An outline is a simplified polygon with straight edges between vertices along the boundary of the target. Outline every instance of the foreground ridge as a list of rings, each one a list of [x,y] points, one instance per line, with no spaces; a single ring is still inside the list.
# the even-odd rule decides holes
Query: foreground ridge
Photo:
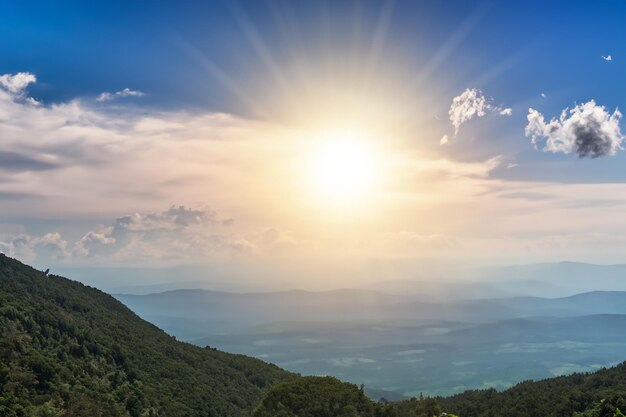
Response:
[[[225,353],[209,348],[202,348],[178,341],[153,325],[141,319],[114,298],[94,288],[54,275],[48,275],[0,254],[0,416],[208,416],[223,417],[247,415],[268,387],[276,383],[293,379],[294,375],[277,367],[249,357]]]

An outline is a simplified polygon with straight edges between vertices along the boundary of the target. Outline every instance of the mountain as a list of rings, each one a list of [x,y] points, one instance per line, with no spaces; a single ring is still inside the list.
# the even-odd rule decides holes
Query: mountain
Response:
[[[270,390],[254,411],[253,417],[367,417],[395,417],[385,407],[370,400],[365,394],[363,390],[352,384],[344,383],[333,377],[304,377],[293,381],[277,385]]]
[[[624,416],[620,413],[616,413],[616,409],[626,410],[626,363],[592,373],[581,373],[534,382],[530,381],[522,382],[500,393],[492,389],[466,392],[447,398],[438,398],[444,410],[465,417],[505,416],[510,417],[529,417],[533,416],[556,417],[570,416],[579,417],[603,417]]]
[[[233,291],[237,292],[250,291],[258,285],[240,276],[233,277],[232,274],[209,265],[195,264],[187,264],[167,267],[111,267],[103,266],[75,267],[59,265],[55,266],[55,270],[61,275],[75,277],[81,282],[101,289],[108,293],[146,294],[185,288],[199,288],[224,291]]]
[[[228,351],[262,358],[291,371],[308,375],[332,375],[357,384],[365,384],[368,396],[392,399],[414,396],[422,392],[433,395],[450,395],[469,389],[486,387],[507,388],[521,380],[544,378],[576,372],[589,371],[622,362],[626,335],[621,329],[626,328],[626,292],[592,292],[560,298],[525,297],[465,300],[421,301],[406,295],[394,295],[368,290],[345,289],[325,292],[293,291],[242,294],[197,290],[184,290],[145,295],[116,296],[138,314],[174,335],[201,346],[209,345]]]
[[[525,381],[499,393],[494,389],[467,391],[451,397],[434,397],[419,395],[411,399],[390,403],[386,401],[375,403],[366,398],[357,386],[326,377],[308,377],[280,384],[270,389],[255,410],[253,417],[428,417],[446,415],[450,417],[491,417],[495,416],[518,417],[625,417],[619,410],[626,410],[626,363],[592,373],[582,373],[536,381]]]
[[[444,322],[420,326],[396,325],[377,323],[313,323],[309,322],[281,323],[256,329],[246,334],[215,335],[198,340],[197,344],[217,346],[225,350],[264,358],[288,370],[309,375],[332,375],[357,384],[365,384],[367,393],[374,398],[394,398],[416,396],[421,392],[433,395],[449,395],[467,390],[486,387],[507,388],[522,380],[545,378],[577,372],[589,371],[623,362],[626,343],[626,315],[593,315],[572,317],[542,317],[496,320],[492,322],[475,324]],[[374,388],[386,391],[382,393],[373,392]]]
[[[131,295],[119,294],[114,296],[142,317],[171,333],[176,334],[187,340],[192,340],[211,334],[236,331],[271,322],[283,321],[287,318],[294,321],[317,320],[351,320],[378,319],[389,316],[396,317],[405,317],[415,311],[411,299],[368,290],[355,290],[351,289],[314,292],[298,290],[252,293],[238,293],[202,290],[177,290],[145,295]],[[416,307],[425,311],[429,308],[429,304],[423,303]]]
[[[452,300],[485,299],[521,297],[536,297],[557,298],[569,296],[573,294],[595,291],[626,291],[626,264],[602,265],[574,262],[559,262],[497,267],[486,267],[450,270],[429,275],[419,275],[411,279],[392,279],[364,284],[359,288],[370,289],[391,294],[412,295],[421,299]]]
[[[431,301],[420,300],[408,295],[395,295],[369,290],[350,289],[314,292],[300,290],[258,293],[238,293],[211,291],[197,289],[169,291],[145,295],[116,295],[114,296],[142,317],[171,333],[190,341],[214,334],[247,332],[253,327],[287,320],[296,322],[315,321],[379,321],[404,321],[412,324],[443,321],[486,322],[503,319],[543,316],[565,317],[604,314],[626,314],[626,292],[614,291],[598,291],[558,298],[522,297],[486,299]]]
[[[114,298],[98,290],[58,276],[50,276],[0,254],[0,416],[83,416],[87,417],[144,416],[207,416],[222,417],[247,415],[267,388],[277,383],[290,380],[296,376],[277,367],[249,357],[224,353],[211,348],[202,348],[178,341],[153,325],[143,320]]]
[[[581,373],[534,382],[523,382],[501,392],[492,389],[468,391],[449,397],[414,398],[393,403],[377,403],[367,399],[362,388],[330,378],[300,378],[277,367],[249,357],[225,353],[180,342],[137,316],[117,300],[101,291],[58,276],[50,276],[0,254],[0,416],[23,417],[212,416],[217,417],[264,416],[357,416],[428,417],[443,411],[466,417],[486,417],[491,416],[528,417],[537,416],[612,417],[618,408],[626,409],[626,364],[592,373]],[[626,344],[626,315],[596,315],[582,317],[511,319],[473,325],[450,323],[446,332],[430,332],[431,326],[407,328],[407,333],[430,337],[430,345],[402,344],[401,334],[390,333],[390,326],[364,327],[364,334],[380,332],[397,344],[378,349],[387,360],[398,359],[397,367],[409,370],[409,363],[423,355],[428,359],[422,361],[437,371],[426,379],[413,372],[413,381],[422,381],[414,389],[436,386],[451,353],[458,361],[466,351],[476,359],[483,349],[495,344],[506,349],[496,355],[483,352],[490,362],[478,363],[477,368],[499,366],[498,355],[513,354],[527,368],[538,362],[530,358],[550,344],[566,342],[561,354],[570,349],[595,360],[599,347],[570,341],[577,331],[579,340],[609,340],[619,348]],[[616,309],[623,294],[598,292],[555,300],[566,305],[604,302]],[[364,305],[378,299],[382,304],[393,306],[394,300],[365,291],[357,300]],[[366,358],[350,347],[351,357],[337,358],[339,367],[348,367]],[[324,294],[308,307],[333,302],[351,292]],[[318,323],[309,322],[307,328],[292,324],[275,325],[274,329],[288,330],[294,326],[305,332],[317,329]],[[336,322],[333,329],[344,338],[354,340],[354,335]],[[320,354],[330,355],[324,342],[308,340]],[[311,295],[294,292],[295,296],[305,300]],[[450,365],[464,367],[470,363],[461,361]],[[362,363],[378,365],[383,362],[375,360]],[[270,295],[264,302],[279,300]],[[441,357],[428,356],[430,351]]]
[[[599,290],[604,291],[609,291],[613,290],[626,291],[626,264],[602,265],[574,262],[559,262],[557,263],[548,263],[508,266],[490,269],[478,272],[478,277],[482,281],[495,285],[502,289],[508,288],[521,291],[528,295],[538,295],[546,297],[555,297]]]

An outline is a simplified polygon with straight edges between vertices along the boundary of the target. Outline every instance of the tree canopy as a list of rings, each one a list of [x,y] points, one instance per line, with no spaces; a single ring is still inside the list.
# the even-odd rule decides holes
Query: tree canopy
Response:
[[[202,348],[178,341],[136,315],[112,297],[98,290],[58,276],[48,275],[0,254],[0,417],[65,416],[105,417],[126,416],[197,416],[232,417],[247,416],[266,390],[274,384],[290,380],[297,376],[277,367],[249,357],[221,352],[211,348]]]

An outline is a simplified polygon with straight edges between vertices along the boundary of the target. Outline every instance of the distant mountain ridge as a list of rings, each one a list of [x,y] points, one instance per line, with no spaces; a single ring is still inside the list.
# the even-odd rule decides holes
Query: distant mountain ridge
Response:
[[[142,320],[112,297],[98,290],[58,276],[50,276],[0,254],[0,416],[21,417],[136,417],[183,416],[248,417],[256,404],[256,414],[294,416],[307,407],[314,413],[319,403],[331,408],[339,404],[341,415],[374,415],[378,417],[428,417],[431,410],[452,412],[463,417],[488,417],[492,416],[533,417],[540,415],[548,417],[614,417],[617,407],[626,409],[626,364],[594,372],[520,383],[500,393],[492,389],[467,391],[450,397],[412,399],[391,404],[373,404],[359,387],[328,378],[300,378],[277,367],[246,356],[225,353],[209,348],[201,348],[177,341],[153,325]],[[522,354],[531,353],[547,342],[535,338],[536,332],[552,334],[556,344],[572,330],[595,342],[599,335],[617,334],[622,346],[626,343],[626,314],[604,314],[587,316],[519,318],[465,327],[463,323],[443,323],[449,327],[447,332],[431,334],[433,345],[402,344],[400,337],[382,353],[388,358],[400,358],[399,367],[408,371],[406,359],[412,359],[432,349],[438,354],[468,349],[471,344],[488,345],[483,335],[492,333],[491,326],[504,330],[501,348],[518,358],[527,367],[534,365]],[[608,299],[615,307],[622,301],[623,292],[593,292],[549,301],[568,305],[601,302]],[[393,307],[395,300],[365,291],[361,293],[361,301],[381,300]],[[350,295],[350,290],[322,294],[321,299],[326,302]],[[366,333],[390,334],[384,324],[370,329],[364,322]],[[309,340],[313,349],[327,355],[325,342]],[[344,338],[353,336],[338,321],[334,330]],[[580,349],[581,342],[567,341],[563,350]],[[341,366],[366,358],[357,355],[344,358]],[[518,302],[544,303],[546,299],[518,298]],[[458,341],[450,347],[441,344],[446,337]],[[426,378],[421,386],[435,385],[438,381]],[[311,297],[310,293],[295,291],[295,297]],[[408,330],[430,330],[432,324]],[[497,355],[491,355],[491,366],[497,365]],[[311,330],[324,323],[308,322]],[[319,388],[314,392],[307,389],[311,382]],[[285,415],[284,403],[294,409]],[[431,365],[441,372],[440,364],[433,361]],[[274,300],[274,294],[263,300]],[[418,384],[412,374],[415,389]]]
[[[430,299],[507,298],[518,296],[562,297],[574,294],[596,290],[611,290],[626,291],[626,264],[606,265],[565,261],[550,263],[457,269],[434,271],[420,271],[412,278],[390,278],[376,281],[336,281],[341,287],[366,289],[398,295],[423,296],[422,300]],[[61,274],[79,277],[82,282],[102,288],[109,293],[142,295],[179,289],[205,289],[241,293],[253,291],[274,292],[285,287],[285,282],[260,281],[252,276],[238,276],[234,280],[231,272],[220,270],[211,265],[200,264],[158,268],[120,267],[116,268],[104,267],[80,268],[58,267]],[[310,283],[303,286],[310,289]]]
[[[389,392],[388,398],[417,395],[420,391],[435,395],[447,395],[467,389],[488,386],[504,389],[521,380],[590,371],[622,361],[626,340],[626,292],[593,292],[558,298],[523,297],[437,301],[423,301],[408,295],[397,295],[358,289],[320,292],[294,291],[243,294],[187,290],[140,296],[116,296],[143,317],[176,335],[200,346],[211,345],[225,350],[268,359],[282,367],[303,374],[329,374],[359,384],[365,384],[371,396],[376,390]]]
[[[603,314],[626,314],[626,291],[596,291],[558,298],[522,297],[445,301],[418,301],[410,296],[396,295],[371,290],[351,289],[333,290],[318,292],[295,290],[277,292],[237,293],[184,289],[144,295],[130,295],[118,294],[114,296],[143,317],[172,331],[165,319],[190,319],[190,332],[187,338],[192,339],[207,330],[220,331],[249,327],[264,323],[284,321],[286,317],[294,321],[396,320],[418,317],[422,320],[459,320],[463,319],[491,321],[494,317],[499,319],[538,316],[553,316],[558,317]]]

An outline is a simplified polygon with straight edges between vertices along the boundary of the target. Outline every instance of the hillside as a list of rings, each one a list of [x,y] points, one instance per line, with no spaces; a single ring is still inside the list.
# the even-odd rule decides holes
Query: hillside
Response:
[[[295,377],[277,367],[249,357],[224,353],[210,348],[202,348],[178,341],[151,324],[141,319],[114,298],[98,290],[58,276],[50,276],[0,254],[0,416],[83,416],[87,417],[138,416],[209,416],[222,417],[247,415],[268,387]]]
[[[353,384],[344,383],[333,377],[304,377],[293,381],[284,383],[273,387],[254,410],[253,417],[368,417],[393,417],[390,408],[374,402],[368,398],[360,388]]]
[[[464,417],[485,417],[490,416],[529,417],[533,416],[556,417],[570,416],[581,417],[612,417],[617,409],[626,410],[626,362],[613,368],[603,369],[593,373],[577,374],[538,381],[526,381],[500,393],[492,389],[466,392],[451,397],[439,399],[445,411],[454,413]]]
[[[330,377],[306,377],[277,385],[270,390],[255,409],[254,417],[430,417],[441,415],[467,417],[491,417],[495,416],[518,417],[624,417],[620,410],[626,409],[626,363],[615,367],[588,374],[578,374],[539,381],[526,381],[502,392],[494,390],[470,391],[448,398],[419,397],[393,403],[383,401],[375,403],[368,399],[356,385],[345,383]]]
[[[367,290],[345,289],[325,292],[289,291],[266,293],[230,293],[199,290],[182,290],[146,295],[116,295],[118,299],[143,318],[181,339],[202,346],[208,345],[227,351],[266,359],[287,370],[306,375],[332,375],[341,379],[366,386],[366,393],[374,398],[402,399],[420,394],[445,396],[483,387],[507,388],[522,380],[541,379],[577,372],[588,372],[623,362],[626,337],[626,292],[590,292],[562,298],[523,297],[473,300],[422,301],[410,296],[393,295]]]

